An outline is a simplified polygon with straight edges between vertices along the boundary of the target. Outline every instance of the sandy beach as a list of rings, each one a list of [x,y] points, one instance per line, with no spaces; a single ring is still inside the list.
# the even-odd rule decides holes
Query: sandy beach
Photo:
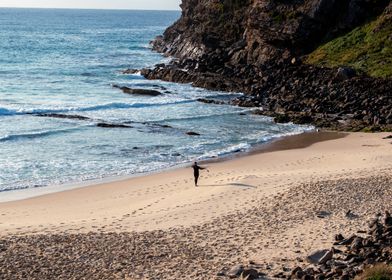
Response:
[[[205,163],[210,172],[202,171],[199,187],[193,186],[192,168],[182,168],[145,176],[69,190],[17,201],[0,203],[0,272],[6,279],[21,278],[50,279],[49,275],[62,279],[186,279],[225,279],[218,274],[237,264],[256,263],[264,273],[271,275],[302,262],[309,253],[316,249],[330,248],[335,233],[350,234],[360,229],[377,213],[392,209],[392,150],[391,139],[383,139],[391,134],[339,133],[319,132],[290,137],[267,146],[260,151],[218,162]],[[353,215],[346,216],[349,209]]]

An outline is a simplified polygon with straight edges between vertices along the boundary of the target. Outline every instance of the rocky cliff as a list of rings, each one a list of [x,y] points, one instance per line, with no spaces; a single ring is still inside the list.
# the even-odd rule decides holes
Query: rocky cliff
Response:
[[[181,18],[165,32],[164,36],[155,41],[154,48],[169,55],[184,59],[188,58],[199,59],[205,56],[210,57],[215,53],[219,55],[222,61],[234,64],[242,63],[253,64],[265,63],[266,61],[299,56],[308,53],[320,44],[348,31],[381,14],[390,1],[386,0],[305,0],[299,1],[265,0],[184,0],[181,6],[183,10]]]
[[[390,54],[392,3],[388,0],[207,0],[183,0],[181,18],[153,42],[154,49],[177,59],[168,65],[159,65],[154,69],[145,69],[141,72],[148,78],[168,80],[178,82],[193,82],[195,86],[232,91],[241,91],[247,93],[245,98],[235,101],[237,105],[262,107],[264,114],[274,115],[281,121],[311,122],[321,126],[351,130],[372,129],[392,129],[392,81],[387,73],[384,79],[369,76],[366,67],[355,67],[357,60],[369,60],[372,56],[368,55],[366,47],[368,43],[364,35],[355,41],[341,41],[342,57],[349,55],[343,51],[363,48],[357,57],[352,58],[353,63],[343,63],[358,69],[342,68],[338,61],[333,64],[318,61],[314,63],[307,57],[319,57],[315,54],[326,43],[345,36],[357,28],[369,25],[366,33],[378,38],[377,45],[370,49],[383,62],[386,69],[392,64]],[[377,63],[372,63],[373,67],[377,67]]]

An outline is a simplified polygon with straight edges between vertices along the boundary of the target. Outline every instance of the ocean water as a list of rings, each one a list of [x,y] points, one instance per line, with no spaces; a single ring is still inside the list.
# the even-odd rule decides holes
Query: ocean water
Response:
[[[312,128],[290,124],[280,125],[274,124],[271,119],[251,114],[251,109],[197,103],[198,98],[218,98],[224,100],[237,95],[232,93],[214,92],[185,85],[156,81],[149,81],[138,75],[123,75],[121,71],[128,68],[150,67],[168,59],[150,50],[149,42],[180,16],[178,12],[71,10],[20,9],[0,9],[0,192],[81,182],[107,177],[136,174],[157,170],[201,159],[211,158],[245,150],[276,137],[299,133]],[[115,84],[139,88],[160,90],[163,94],[156,97],[126,95],[111,86]],[[36,116],[40,113],[53,113],[83,116],[87,119],[65,119]],[[129,128],[112,128],[98,127],[97,123],[126,124]],[[187,136],[188,131],[198,132],[200,136]]]

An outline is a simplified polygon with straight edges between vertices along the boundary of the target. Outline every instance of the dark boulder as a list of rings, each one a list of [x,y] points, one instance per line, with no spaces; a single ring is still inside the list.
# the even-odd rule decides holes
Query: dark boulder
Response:
[[[308,262],[315,264],[322,264],[331,259],[333,255],[333,252],[330,250],[319,250],[312,253],[312,254],[307,257]]]
[[[244,267],[241,265],[238,265],[234,266],[228,271],[226,275],[230,278],[236,278],[240,276],[244,270]]]
[[[241,274],[241,275],[243,279],[254,280],[259,279],[259,273],[256,269],[252,268],[245,268]]]
[[[156,90],[146,89],[135,88],[137,89],[127,87],[125,86],[113,85],[113,88],[116,88],[121,90],[126,94],[138,95],[153,96],[158,96],[162,93]]]
[[[197,101],[202,103],[209,104],[216,104],[220,105],[225,104],[225,102],[217,100],[210,99],[200,98],[198,99],[197,100]]]
[[[356,76],[356,72],[355,69],[347,67],[339,67],[336,74],[335,79],[342,81],[344,81],[352,78]]]
[[[135,74],[141,71],[137,69],[127,69],[121,72],[124,74]]]

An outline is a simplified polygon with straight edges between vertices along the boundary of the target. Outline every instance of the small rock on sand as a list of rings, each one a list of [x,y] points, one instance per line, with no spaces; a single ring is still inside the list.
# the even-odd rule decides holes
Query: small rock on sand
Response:
[[[244,271],[244,267],[241,265],[237,265],[233,267],[228,271],[227,276],[230,278],[236,278],[240,276],[243,272]]]
[[[317,251],[316,251],[307,257],[307,259],[310,263],[315,264],[321,264],[325,263],[333,257],[333,251],[331,250],[319,250]]]

